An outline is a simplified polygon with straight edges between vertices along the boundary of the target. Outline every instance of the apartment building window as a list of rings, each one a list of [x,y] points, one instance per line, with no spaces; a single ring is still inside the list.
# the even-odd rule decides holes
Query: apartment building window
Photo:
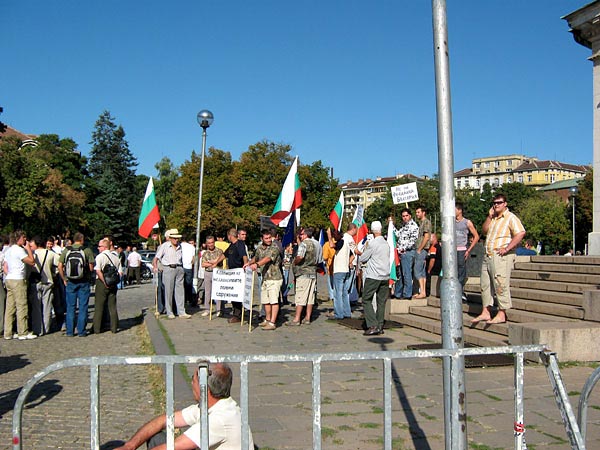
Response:
[[[507,166],[512,166],[512,160],[507,160],[506,163]]]
[[[481,182],[480,184],[480,180],[478,177],[476,180],[476,187],[479,188],[480,188]]]
[[[461,180],[457,180],[457,188],[460,189],[461,187]]]
[[[494,186],[497,187],[500,185],[500,181],[499,178],[495,178],[494,181]]]
[[[508,177],[507,178],[507,183],[511,183],[512,181],[512,177],[510,176]]]
[[[551,183],[555,182],[555,174],[551,174],[550,177],[550,181]]]
[[[548,174],[545,174],[544,177],[545,181],[548,181]]]
[[[466,180],[465,181],[465,187],[469,187],[470,184],[468,179]]]
[[[485,162],[484,165],[485,168],[489,168],[490,167],[490,163],[489,162]]]
[[[521,175],[518,176],[518,181],[519,183],[523,183],[523,176]]]
[[[528,175],[527,177],[527,181],[530,182],[532,182],[532,175]]]
[[[497,160],[494,162],[494,166],[496,167],[500,167],[500,162],[501,161]]]
[[[476,169],[480,169],[481,165],[481,163],[475,163],[475,167]]]

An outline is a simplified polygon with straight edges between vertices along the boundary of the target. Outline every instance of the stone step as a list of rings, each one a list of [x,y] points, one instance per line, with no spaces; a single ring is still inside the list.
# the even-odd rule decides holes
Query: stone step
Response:
[[[533,300],[543,302],[554,303],[573,306],[582,307],[583,301],[583,297],[582,292],[572,292],[545,290],[544,288],[551,283],[543,282],[527,282],[520,280],[511,280],[511,294],[513,298],[519,298],[527,300]],[[480,289],[478,285],[471,285],[467,284],[465,287],[465,292],[480,302]],[[569,286],[559,282],[556,287],[564,288]]]
[[[509,345],[506,336],[487,332],[476,329],[463,328],[463,335],[465,343],[468,343],[479,346],[498,346]],[[442,335],[441,321],[409,314],[397,314],[390,317],[391,319],[411,327],[424,330],[434,334]]]
[[[473,316],[463,313],[463,331],[467,328],[472,329],[470,330],[477,329],[484,331],[501,335],[508,336],[508,326],[506,323],[502,324],[486,324],[482,322],[475,324],[471,324],[471,319],[481,312],[481,305],[478,310]],[[410,314],[435,320],[441,323],[441,311],[438,307],[426,306],[424,307],[410,307]]]
[[[521,262],[517,261],[515,264],[515,270],[525,270],[539,272],[555,272],[572,273],[585,274],[600,275],[600,266],[592,265],[578,265],[558,263],[557,264],[528,262]]]
[[[535,290],[551,292],[560,292],[576,294],[581,294],[585,291],[598,289],[597,285],[558,282],[546,281],[542,281],[523,279],[519,279],[511,278],[511,288],[529,288]],[[477,285],[475,289],[480,289]]]
[[[507,310],[507,315],[509,322],[525,323],[534,322],[546,322],[550,321],[557,322],[572,322],[578,320],[567,317],[560,317],[539,313],[515,309]],[[474,316],[480,314],[482,307],[481,303],[467,303],[462,305],[463,312]],[[440,309],[441,300],[435,297],[429,297],[428,301],[428,305]]]
[[[555,316],[560,318],[577,319],[583,320],[584,316],[584,311],[582,307],[556,303],[519,298],[514,295],[511,289],[512,299],[512,311],[519,310],[532,312],[552,316],[551,320],[553,321],[557,320]],[[468,298],[470,303],[481,304],[481,294],[478,292],[467,291]],[[518,320],[514,320],[520,322],[523,320]]]
[[[545,256],[531,256],[531,262],[538,263],[560,264],[563,265],[582,265],[580,266],[591,265],[600,266],[600,257],[596,256],[582,256],[568,257],[562,256],[549,255]]]
[[[596,288],[600,287],[600,275],[595,275],[575,273],[569,273],[546,271],[531,271],[514,269],[511,274],[511,284],[513,279],[532,280],[536,280],[567,283],[592,285]]]
[[[561,304],[566,305],[581,307],[583,300],[583,295],[580,293],[575,293],[557,292],[532,288],[524,287],[511,286],[511,295],[516,298]]]

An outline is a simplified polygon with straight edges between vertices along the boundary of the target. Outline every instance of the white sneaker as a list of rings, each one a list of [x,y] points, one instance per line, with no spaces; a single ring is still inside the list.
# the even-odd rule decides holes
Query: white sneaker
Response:
[[[175,319],[175,315],[171,314],[170,314],[166,317],[169,319]]]
[[[192,316],[186,313],[183,313],[178,316],[179,318],[188,319],[192,317]]]
[[[201,316],[204,317],[209,316],[210,312],[209,314],[209,311],[205,311],[201,313]]]
[[[27,335],[18,336],[18,339],[21,340],[29,340],[36,339],[38,336],[30,332],[31,333],[25,334]]]

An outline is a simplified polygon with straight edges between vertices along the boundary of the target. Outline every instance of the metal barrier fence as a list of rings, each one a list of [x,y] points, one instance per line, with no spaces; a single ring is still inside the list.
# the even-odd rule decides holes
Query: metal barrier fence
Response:
[[[199,374],[200,392],[206,392],[206,361],[215,362],[240,363],[240,405],[242,416],[242,448],[248,448],[249,443],[248,396],[248,364],[260,363],[311,362],[312,366],[313,449],[321,450],[321,364],[325,362],[383,360],[384,448],[388,450],[392,449],[392,361],[398,359],[441,358],[457,359],[475,355],[513,354],[515,358],[514,377],[515,449],[525,449],[523,418],[524,414],[523,389],[524,353],[539,352],[545,365],[554,390],[555,396],[572,448],[585,450],[585,423],[577,423],[560,374],[556,354],[544,351],[544,345],[517,346],[422,350],[388,351],[281,355],[203,355],[193,356],[175,355],[136,357],[98,357],[74,358],[54,363],[39,372],[25,384],[16,401],[13,414],[13,450],[22,450],[22,411],[28,395],[34,386],[50,373],[70,367],[90,366],[91,432],[90,448],[96,450],[100,449],[99,392],[99,367],[105,365],[136,365],[159,364],[165,366],[166,374],[167,449],[172,450],[174,446],[174,403],[173,370],[175,364],[200,364]],[[580,420],[585,420],[585,410],[589,393],[600,377],[600,368],[589,379],[580,402]],[[200,404],[203,428],[207,429],[207,407]],[[202,449],[207,448],[208,436],[202,436]],[[585,405],[583,414],[581,400]]]

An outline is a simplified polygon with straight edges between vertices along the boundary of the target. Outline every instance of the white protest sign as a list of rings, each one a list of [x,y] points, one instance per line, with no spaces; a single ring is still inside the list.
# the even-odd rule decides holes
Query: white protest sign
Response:
[[[216,269],[213,271],[212,290],[212,295],[213,299],[228,302],[244,302],[245,306],[246,276],[242,268],[236,269]]]
[[[253,277],[254,272],[248,267],[246,268],[245,277],[243,304],[244,308],[248,310],[251,309],[251,305],[252,295],[253,290],[254,276]]]
[[[417,187],[416,182],[391,187],[391,192],[394,205],[395,204],[405,203],[414,201],[419,199]]]

